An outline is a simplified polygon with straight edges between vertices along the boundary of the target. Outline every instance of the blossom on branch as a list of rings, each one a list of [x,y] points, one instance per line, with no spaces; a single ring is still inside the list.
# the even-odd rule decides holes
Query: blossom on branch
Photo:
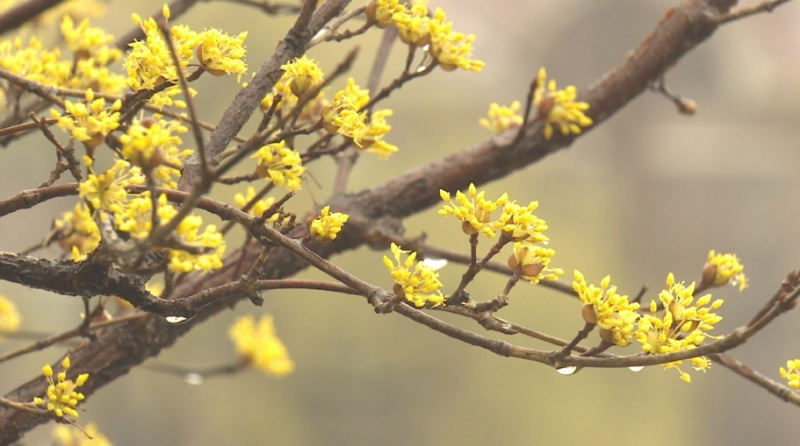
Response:
[[[723,318],[711,311],[720,307],[723,303],[722,298],[711,302],[711,294],[703,295],[694,302],[695,282],[687,286],[676,282],[671,272],[666,280],[668,288],[659,292],[659,300],[663,307],[663,316],[657,317],[658,305],[655,300],[651,301],[650,308],[651,314],[642,314],[635,336],[645,352],[651,354],[661,354],[693,349],[700,345],[706,338],[720,339],[707,333]],[[705,371],[710,367],[710,360],[704,356],[689,359],[694,369]],[[664,369],[675,368],[680,372],[682,381],[691,382],[691,375],[680,370],[681,360],[664,363]]]
[[[362,144],[361,149],[375,153],[382,158],[386,158],[393,153],[398,151],[397,146],[388,143],[383,140],[383,137],[392,127],[387,123],[385,118],[393,114],[392,109],[383,109],[372,113],[365,132],[361,140]]]
[[[518,128],[522,123],[523,117],[517,114],[521,106],[520,101],[513,101],[510,106],[501,106],[496,103],[491,103],[488,113],[488,118],[481,118],[479,121],[480,125],[490,130],[496,134],[501,133],[509,129]]]
[[[537,80],[537,87],[534,93],[534,104],[537,108],[538,118],[544,120],[544,135],[546,139],[550,139],[553,133],[553,126],[557,125],[563,135],[578,134],[582,133],[582,127],[590,126],[594,121],[583,113],[590,108],[589,103],[576,101],[577,91],[574,86],[569,86],[563,90],[557,90],[555,80],[551,80],[546,84],[546,72],[543,66],[539,72]]]
[[[9,333],[17,330],[21,322],[21,317],[16,307],[13,302],[4,296],[0,294],[0,336],[4,333]]]
[[[263,315],[256,326],[253,315],[247,315],[236,319],[235,323],[230,328],[228,332],[238,354],[250,365],[267,374],[278,376],[286,375],[294,370],[294,364],[289,357],[287,349],[276,335],[272,315]]]
[[[445,296],[438,290],[442,285],[435,270],[421,262],[416,262],[416,252],[403,250],[392,242],[391,249],[395,261],[385,255],[383,259],[392,276],[396,283],[393,289],[395,294],[413,303],[417,307],[423,307],[428,302],[434,308],[444,303]],[[400,259],[403,255],[407,255],[405,260]]]
[[[277,186],[284,186],[290,190],[295,191],[300,189],[302,184],[302,176],[305,171],[300,154],[292,149],[285,146],[285,140],[280,141],[281,142],[266,145],[261,147],[251,158],[256,158],[258,161],[256,171],[262,178],[268,178]]]
[[[81,203],[75,204],[74,211],[67,211],[62,214],[61,218],[55,220],[53,224],[58,243],[67,253],[70,253],[73,261],[77,262],[82,260],[99,245],[101,238],[99,229],[86,205]]]
[[[504,204],[502,213],[496,225],[502,232],[505,235],[515,242],[524,241],[531,243],[543,242],[545,244],[549,241],[548,237],[544,235],[544,231],[548,229],[546,222],[532,213],[538,208],[538,201],[534,201],[523,207],[514,201],[509,201]]]
[[[241,76],[246,72],[247,66],[243,59],[245,55],[245,49],[242,43],[248,34],[246,31],[241,33],[236,37],[232,37],[227,34],[216,29],[212,28],[198,34],[197,38],[198,42],[196,49],[196,54],[202,66],[212,74],[216,76],[220,76],[224,74],[237,74],[237,82],[241,81]]]
[[[800,359],[796,359],[792,360],[788,360],[786,368],[780,366],[780,374],[782,378],[788,381],[787,383],[789,387],[796,389],[800,389]]]
[[[564,271],[560,268],[548,268],[552,257],[555,253],[554,249],[542,247],[528,242],[517,242],[514,246],[513,254],[508,258],[508,266],[514,270],[520,267],[520,277],[534,284],[538,283],[542,280],[548,280],[553,281],[558,280],[558,276],[563,275]]]
[[[287,81],[291,91],[295,96],[301,96],[322,82],[324,75],[316,62],[312,59],[308,59],[304,54],[302,57],[294,59],[288,63],[281,66],[284,71],[282,78]]]
[[[312,237],[318,241],[325,242],[335,240],[339,232],[341,231],[344,224],[349,219],[349,215],[337,212],[330,213],[330,206],[325,206],[321,211],[319,216],[313,218],[309,224],[309,230]]]
[[[346,88],[336,93],[332,104],[325,107],[322,112],[323,125],[329,133],[338,133],[352,139],[356,146],[362,147],[361,139],[365,135],[367,130],[366,117],[366,112],[360,110],[369,103],[369,90],[363,89],[358,86],[352,78],[348,78],[348,82]]]
[[[272,197],[267,197],[264,199],[259,199],[252,205],[248,211],[249,214],[257,217],[261,217],[263,213],[273,205],[276,200]],[[247,189],[245,194],[238,192],[234,195],[234,202],[238,207],[243,207],[256,196],[255,190],[251,185]],[[267,218],[266,222],[272,224],[279,218],[279,214],[275,213]]]
[[[45,398],[35,397],[33,403],[39,406],[45,406],[48,411],[54,412],[57,417],[61,418],[66,414],[77,418],[79,415],[75,409],[81,400],[86,399],[82,393],[75,391],[76,388],[81,386],[86,382],[89,377],[89,373],[79,374],[75,381],[66,379],[66,374],[70,366],[69,356],[66,356],[62,363],[64,371],[57,374],[57,381],[53,379],[53,368],[48,364],[43,367],[42,372],[49,382]]]
[[[398,0],[371,0],[367,5],[366,13],[369,20],[382,29],[389,27],[393,23],[394,15],[397,14],[401,14],[405,12],[405,5],[398,2]]]
[[[222,268],[222,257],[226,249],[226,245],[222,235],[212,223],[208,225],[201,231],[203,223],[202,217],[191,214],[181,220],[174,232],[175,238],[167,248],[168,258],[168,267],[175,272],[207,271]],[[121,212],[115,214],[115,224],[117,229],[129,233],[132,238],[141,239],[147,238],[152,230],[152,203],[149,190],[128,201]],[[167,196],[163,194],[159,196],[157,213],[162,225],[166,224],[179,212],[167,200]]]
[[[133,167],[125,160],[117,159],[112,167],[104,173],[97,175],[92,168],[94,162],[89,156],[84,156],[84,160],[90,172],[85,180],[79,182],[79,195],[91,203],[95,210],[103,210],[115,213],[122,212],[121,206],[126,202],[128,195],[126,186],[134,184],[142,184],[145,180],[138,167]]]
[[[457,204],[452,201],[450,193],[440,189],[440,198],[450,204],[446,204],[437,212],[443,216],[453,215],[462,222],[462,229],[466,234],[470,235],[481,233],[491,238],[495,236],[495,230],[500,228],[496,223],[491,223],[491,214],[499,207],[505,206],[508,201],[508,197],[505,192],[495,201],[485,199],[485,191],[477,192],[476,188],[474,184],[470,184],[468,191],[469,199],[465,194],[460,191],[456,191],[456,198]]]
[[[0,67],[33,81],[47,85],[60,86],[66,85],[72,75],[71,70],[72,62],[67,60],[61,60],[61,51],[57,48],[52,51],[45,50],[41,41],[35,37],[31,37],[27,45],[23,45],[21,37],[17,37],[13,41],[7,40],[0,41]]]
[[[472,45],[476,35],[453,31],[451,22],[446,21],[446,14],[442,8],[437,8],[432,18],[429,17],[427,7],[421,2],[416,2],[409,8],[392,1],[379,1],[374,7],[368,6],[368,16],[377,22],[378,26],[385,24],[389,16],[398,25],[400,39],[407,44],[424,48],[439,64],[446,72],[461,68],[468,71],[479,72],[485,65],[483,61],[471,59]],[[374,8],[374,12],[370,13],[370,8]]]
[[[437,8],[432,19],[430,21],[430,28],[431,40],[429,52],[434,56],[445,71],[451,71],[457,68],[461,68],[468,71],[476,72],[480,72],[485,64],[483,61],[477,60],[471,58],[472,48],[472,43],[476,37],[474,34],[466,34],[452,30],[452,22],[447,22],[444,10],[441,8]]]
[[[122,101],[118,99],[112,104],[110,108],[106,108],[106,101],[102,98],[95,99],[93,89],[88,89],[85,94],[86,102],[80,102],[74,103],[69,100],[64,101],[66,114],[62,115],[54,108],[50,110],[52,115],[57,121],[62,130],[70,129],[71,136],[82,142],[88,147],[92,149],[103,143],[106,136],[112,131],[119,127],[119,120]]]
[[[575,270],[573,288],[583,304],[582,316],[587,323],[598,325],[600,329],[600,336],[604,341],[621,346],[628,346],[634,337],[635,324],[640,315],[635,311],[639,308],[639,303],[629,303],[627,295],[618,295],[616,286],[610,286],[610,276],[606,276],[602,279],[600,287],[587,284],[581,271]]]
[[[88,423],[84,429],[80,429],[76,427],[60,424],[56,426],[53,431],[53,438],[54,442],[53,446],[112,446],[112,443],[103,434],[99,433],[97,426],[93,423]]]
[[[723,254],[716,254],[714,250],[709,251],[708,260],[703,270],[700,287],[702,288],[723,286],[728,283],[738,287],[741,292],[747,287],[747,278],[742,271],[744,267],[739,261],[738,257],[734,254],[729,253]]]
[[[107,44],[114,42],[114,36],[105,32],[103,29],[89,26],[89,18],[84,18],[76,28],[73,18],[69,15],[65,15],[61,24],[60,29],[65,41],[78,59],[93,59],[95,63],[101,66],[105,66],[112,62],[122,58],[122,51],[113,46]]]
[[[142,119],[135,119],[128,128],[126,133],[119,138],[122,145],[122,156],[132,164],[139,167],[145,172],[153,171],[160,186],[176,188],[183,162],[193,151],[189,149],[180,149],[183,140],[177,134],[188,132],[187,128],[178,121],[169,121],[161,119],[159,115]]]

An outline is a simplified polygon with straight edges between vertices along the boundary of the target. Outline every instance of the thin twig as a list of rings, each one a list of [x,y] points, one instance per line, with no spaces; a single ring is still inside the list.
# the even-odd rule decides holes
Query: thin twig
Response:
[[[772,12],[773,9],[791,0],[772,0],[736,10],[720,16],[715,19],[716,24],[719,25],[733,21],[763,12]]]
[[[329,25],[326,26],[317,33],[309,42],[307,47],[310,48],[325,41],[335,39],[337,29],[352,18],[363,13],[366,9],[366,5],[362,5],[341,15]],[[365,32],[370,27],[367,26],[361,33]]]
[[[170,30],[166,27],[166,23],[158,21],[159,28],[166,43],[169,49],[178,77],[179,84],[183,92],[189,113],[190,121],[197,150],[199,154],[201,162],[201,169],[204,175],[208,175],[210,171],[208,159],[204,145],[203,134],[198,122],[198,118],[192,94],[189,89],[186,77],[182,67],[180,59],[176,51],[174,43],[172,39]]]
[[[80,336],[87,331],[91,332],[117,324],[146,316],[146,313],[138,313],[136,314],[128,315],[104,321],[92,323],[84,329],[81,326],[38,340],[34,343],[25,347],[0,355],[0,363],[7,361],[25,354],[40,350],[61,342]]]
[[[719,352],[708,355],[710,359],[722,365],[737,374],[745,378],[763,388],[783,401],[800,406],[800,393],[787,386],[783,385],[748,367],[739,361]]]

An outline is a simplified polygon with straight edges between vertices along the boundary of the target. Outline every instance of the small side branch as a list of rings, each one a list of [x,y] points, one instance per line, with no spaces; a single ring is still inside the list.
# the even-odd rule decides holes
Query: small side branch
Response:
[[[718,25],[730,22],[756,14],[764,12],[770,12],[782,4],[791,0],[771,0],[748,7],[742,8],[732,12],[722,15],[715,20],[716,24]]]

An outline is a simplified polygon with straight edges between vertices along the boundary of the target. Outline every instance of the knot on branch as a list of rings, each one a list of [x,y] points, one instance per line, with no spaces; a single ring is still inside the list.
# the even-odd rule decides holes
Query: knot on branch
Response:
[[[501,294],[493,299],[483,302],[476,303],[474,308],[476,312],[481,313],[490,313],[495,312],[504,307],[508,305],[508,295],[503,295]],[[467,294],[467,299],[470,296],[465,292],[462,292],[462,295]]]
[[[260,293],[256,288],[257,281],[255,274],[245,274],[241,276],[240,281],[243,287],[243,293],[254,305],[258,306],[262,306],[264,301]]]
[[[490,311],[479,313],[477,320],[486,330],[499,332],[505,334],[511,335],[519,333],[511,324],[495,317]]]
[[[394,310],[395,306],[399,304],[401,300],[399,296],[392,294],[388,294],[385,290],[378,288],[367,297],[367,302],[374,307],[375,313],[382,314],[386,314],[390,313]]]

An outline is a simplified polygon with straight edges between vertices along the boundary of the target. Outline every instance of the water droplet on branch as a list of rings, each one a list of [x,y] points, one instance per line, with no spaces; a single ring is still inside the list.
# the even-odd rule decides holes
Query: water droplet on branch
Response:
[[[164,319],[169,323],[176,324],[184,322],[188,320],[186,317],[178,316],[168,316]]]
[[[199,385],[203,383],[204,381],[204,376],[198,373],[186,373],[188,374],[184,375],[184,379],[187,384],[194,385]]]
[[[577,366],[566,366],[568,367],[564,367],[557,369],[557,373],[564,375],[570,375],[574,374],[577,370]]]

